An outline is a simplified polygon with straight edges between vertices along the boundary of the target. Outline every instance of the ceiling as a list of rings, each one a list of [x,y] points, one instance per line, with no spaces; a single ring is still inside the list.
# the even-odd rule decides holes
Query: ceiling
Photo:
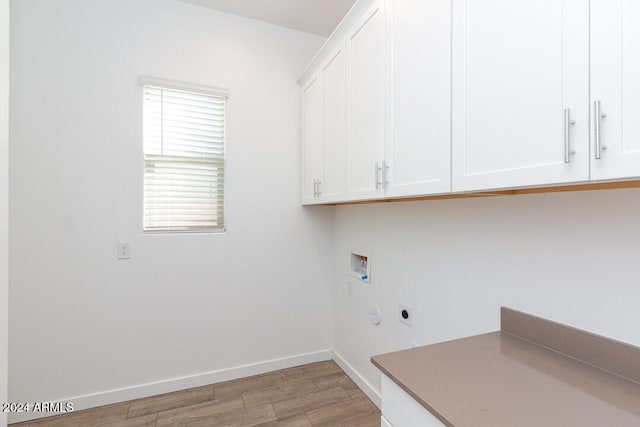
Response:
[[[328,37],[355,2],[355,0],[182,0],[187,2],[254,19],[319,35]]]

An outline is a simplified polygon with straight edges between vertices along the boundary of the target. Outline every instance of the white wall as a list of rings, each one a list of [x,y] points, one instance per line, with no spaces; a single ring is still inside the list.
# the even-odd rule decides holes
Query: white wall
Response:
[[[9,109],[9,0],[0,0],[0,402],[8,402],[7,393],[8,327],[8,180],[9,176],[8,169],[8,141]],[[7,419],[6,414],[0,412],[0,426],[6,425]]]
[[[640,300],[640,226],[640,189],[597,192],[567,193],[337,207],[335,218],[334,348],[336,352],[379,392],[380,372],[368,361],[372,355],[408,348],[412,340],[421,345],[499,330],[499,306],[507,306],[640,346],[640,312],[637,305]],[[349,253],[353,250],[366,251],[372,257],[370,286],[354,280],[354,296],[348,297],[345,284],[348,279]],[[402,303],[413,305],[415,325],[412,329],[398,322],[397,307]],[[378,304],[383,314],[383,322],[378,328],[368,324],[367,312],[371,304]]]
[[[21,0],[12,2],[12,84],[11,217],[10,397],[12,401],[35,401],[67,398],[331,349],[331,209],[304,209],[299,206],[299,92],[296,79],[322,42],[322,38],[218,12],[176,0]],[[231,95],[228,106],[228,233],[216,235],[142,235],[142,99],[137,80],[140,74],[229,88]],[[116,262],[116,241],[131,240],[133,260]],[[105,403],[98,397],[85,402]]]

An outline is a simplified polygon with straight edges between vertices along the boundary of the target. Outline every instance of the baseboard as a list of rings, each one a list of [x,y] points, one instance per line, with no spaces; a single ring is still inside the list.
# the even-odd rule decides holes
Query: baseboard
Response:
[[[333,351],[333,359],[340,367],[356,384],[369,398],[377,407],[381,409],[381,393],[369,382],[350,364],[337,352]]]
[[[224,369],[181,377],[117,389],[97,393],[58,399],[52,399],[52,401],[73,402],[74,406],[74,412],[136,399],[193,388],[246,377],[316,362],[331,360],[333,352],[330,349],[271,360]],[[57,415],[52,413],[13,413],[9,415],[9,423],[22,422]]]

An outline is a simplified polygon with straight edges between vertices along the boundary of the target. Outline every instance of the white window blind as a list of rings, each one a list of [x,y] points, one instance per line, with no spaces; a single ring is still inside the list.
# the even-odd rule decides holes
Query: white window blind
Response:
[[[157,232],[203,232],[224,230],[225,124],[225,113],[226,97],[186,90],[181,90],[153,85],[144,85],[144,231]]]

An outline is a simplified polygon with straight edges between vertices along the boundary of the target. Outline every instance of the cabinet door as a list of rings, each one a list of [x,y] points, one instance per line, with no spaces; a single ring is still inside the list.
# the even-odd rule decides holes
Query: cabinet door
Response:
[[[303,141],[302,195],[303,203],[312,203],[318,200],[315,199],[316,187],[315,182],[320,179],[322,172],[322,90],[320,78],[317,76],[312,78],[310,82],[303,87],[302,98],[302,121],[303,127],[302,131]]]
[[[321,188],[321,201],[333,201],[342,199],[346,192],[346,127],[347,123],[346,114],[346,56],[343,44],[331,57],[322,70],[323,100],[323,172]]]
[[[453,191],[460,191],[553,184],[589,180],[588,116],[589,0],[453,0],[453,78],[452,117]],[[565,110],[569,112],[569,120],[575,120],[575,125],[568,125],[565,133]]]
[[[443,427],[445,426],[441,421],[385,375],[382,375],[382,382],[381,386],[382,396],[382,409],[383,419],[395,427]]]
[[[591,27],[592,135],[592,180],[640,177],[640,25],[640,2],[636,0],[591,0]],[[599,102],[601,112],[598,118],[596,106]]]
[[[385,20],[382,0],[375,2],[369,10],[356,24],[347,39],[349,54],[348,64],[349,82],[349,108],[348,112],[349,122],[349,138],[348,143],[349,199],[355,199],[382,197],[381,179],[376,180],[376,177],[381,177],[380,169],[376,170],[376,163],[380,166],[384,156],[385,130]]]
[[[392,426],[384,416],[381,416],[381,427],[392,427]]]
[[[403,196],[451,192],[450,180],[451,124],[451,0],[395,0],[388,5],[389,33],[391,39],[392,83],[390,87],[392,124],[386,148],[386,163],[389,167],[386,196]]]

